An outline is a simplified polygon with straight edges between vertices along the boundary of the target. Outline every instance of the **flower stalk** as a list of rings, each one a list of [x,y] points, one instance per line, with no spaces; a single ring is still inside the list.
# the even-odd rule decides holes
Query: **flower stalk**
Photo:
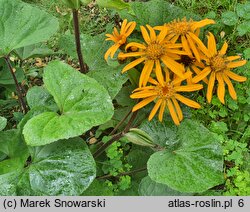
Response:
[[[79,21],[78,10],[76,9],[72,9],[73,17],[74,28],[75,40],[77,53],[80,67],[80,72],[86,74],[88,72],[88,68],[86,64],[84,62],[82,53],[81,49],[80,32],[79,25]]]

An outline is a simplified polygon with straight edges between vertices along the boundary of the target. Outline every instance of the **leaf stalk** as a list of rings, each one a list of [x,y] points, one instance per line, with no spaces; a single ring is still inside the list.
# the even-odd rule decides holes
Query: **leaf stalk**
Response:
[[[138,111],[134,112],[133,112],[124,130],[119,133],[116,134],[112,136],[112,138],[100,147],[93,155],[94,158],[96,158],[100,156],[105,150],[107,148],[111,145],[116,141],[117,141],[123,137],[129,130],[132,126],[135,119],[137,115]]]
[[[12,66],[10,60],[9,56],[8,56],[4,57],[4,58],[8,66],[10,72],[14,80],[15,84],[18,97],[19,104],[23,113],[25,114],[29,111],[28,110],[27,106],[23,97],[22,90],[21,86],[20,86],[16,77]]]

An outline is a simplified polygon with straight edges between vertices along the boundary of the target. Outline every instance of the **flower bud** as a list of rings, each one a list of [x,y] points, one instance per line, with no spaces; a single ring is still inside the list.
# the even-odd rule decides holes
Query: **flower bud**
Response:
[[[143,130],[135,128],[131,128],[128,133],[125,134],[125,138],[127,138],[127,140],[133,143],[138,145],[145,146],[153,147],[156,145],[153,142],[152,138],[145,132]]]

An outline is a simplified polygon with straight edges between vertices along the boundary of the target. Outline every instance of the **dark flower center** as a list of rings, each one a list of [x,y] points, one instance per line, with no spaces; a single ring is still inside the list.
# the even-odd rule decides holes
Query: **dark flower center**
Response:
[[[182,63],[185,67],[188,67],[192,65],[196,60],[195,58],[192,58],[186,55],[181,55],[181,58],[178,62]]]

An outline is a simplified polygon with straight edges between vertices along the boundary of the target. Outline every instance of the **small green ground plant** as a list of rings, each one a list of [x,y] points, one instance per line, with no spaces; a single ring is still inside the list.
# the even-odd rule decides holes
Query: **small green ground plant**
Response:
[[[179,0],[170,2],[165,0],[137,1],[127,2],[120,0],[105,1],[101,0],[55,0],[51,1],[25,0],[0,0],[0,100],[0,195],[32,195],[59,195],[138,196],[231,195],[250,196],[249,152],[250,130],[250,101],[249,24],[250,4],[246,1],[223,1],[207,2]],[[185,10],[188,5],[189,11]]]

